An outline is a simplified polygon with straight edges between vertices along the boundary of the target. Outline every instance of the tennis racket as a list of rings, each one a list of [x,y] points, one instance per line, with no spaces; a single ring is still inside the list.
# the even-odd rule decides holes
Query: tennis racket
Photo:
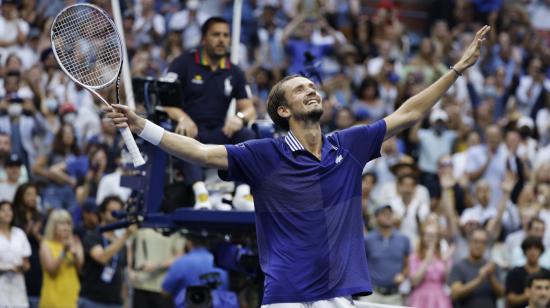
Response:
[[[119,78],[122,67],[123,57],[122,48],[124,47],[122,41],[113,21],[106,12],[94,5],[82,3],[66,7],[55,17],[51,29],[51,40],[53,52],[60,67],[71,80],[87,89],[101,100],[107,106],[112,107],[97,91],[111,85],[116,82],[116,100],[119,104]],[[131,157],[135,167],[142,166],[145,162],[128,127],[119,130]]]

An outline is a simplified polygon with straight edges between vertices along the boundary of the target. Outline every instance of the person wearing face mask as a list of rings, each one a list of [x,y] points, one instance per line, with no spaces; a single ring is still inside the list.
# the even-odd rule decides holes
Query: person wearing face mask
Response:
[[[9,71],[4,78],[3,91],[4,95],[0,102],[0,131],[4,132],[10,135],[12,148],[11,151],[19,156],[27,167],[33,161],[37,154],[37,149],[33,143],[33,139],[37,134],[41,134],[45,132],[44,118],[36,111],[34,103],[32,101],[32,94],[25,91],[21,83],[21,73],[17,71]]]
[[[420,128],[421,122],[417,123],[410,131],[409,135],[409,139],[413,144],[418,144],[419,154],[418,166],[421,172],[421,183],[427,187],[429,191],[433,191],[436,186],[438,181],[437,174],[437,161],[442,155],[451,154],[452,148],[456,138],[456,132],[447,129],[448,117],[447,113],[443,110],[439,109],[434,109],[431,113],[429,118],[430,126],[429,130]]]
[[[0,131],[0,182],[5,182],[8,178],[7,169],[6,171],[8,161],[9,161],[12,155],[12,149],[10,135],[4,132]],[[26,167],[21,163],[19,173],[19,177],[17,181],[20,184],[24,183],[28,181],[28,172]]]

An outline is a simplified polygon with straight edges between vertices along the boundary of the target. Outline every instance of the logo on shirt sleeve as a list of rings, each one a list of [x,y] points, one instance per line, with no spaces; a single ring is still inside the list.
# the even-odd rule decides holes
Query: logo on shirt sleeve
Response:
[[[194,84],[201,85],[205,82],[204,81],[201,75],[195,75],[191,81]]]
[[[338,164],[343,160],[343,156],[341,154],[337,156],[335,162],[337,164]]]

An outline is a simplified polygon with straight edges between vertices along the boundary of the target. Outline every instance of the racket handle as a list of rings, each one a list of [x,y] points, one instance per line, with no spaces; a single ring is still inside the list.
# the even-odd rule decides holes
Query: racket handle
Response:
[[[144,159],[141,154],[138,148],[134,138],[129,128],[128,127],[119,129],[120,132],[122,136],[126,146],[132,158],[133,163],[134,167],[138,167],[144,165],[145,163]]]

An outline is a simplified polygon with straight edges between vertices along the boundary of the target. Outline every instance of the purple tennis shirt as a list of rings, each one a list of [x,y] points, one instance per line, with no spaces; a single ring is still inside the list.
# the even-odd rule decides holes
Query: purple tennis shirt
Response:
[[[306,150],[290,131],[285,137],[270,139],[251,140],[237,145],[226,145],[228,156],[228,170],[219,173],[223,179],[245,182],[251,186],[255,206],[257,237],[261,267],[265,275],[263,304],[314,301],[361,293],[371,293],[372,289],[367,262],[363,236],[363,221],[361,213],[361,178],[363,167],[367,162],[380,156],[380,149],[386,130],[386,124],[383,119],[372,124],[353,127],[323,137],[321,161]]]

